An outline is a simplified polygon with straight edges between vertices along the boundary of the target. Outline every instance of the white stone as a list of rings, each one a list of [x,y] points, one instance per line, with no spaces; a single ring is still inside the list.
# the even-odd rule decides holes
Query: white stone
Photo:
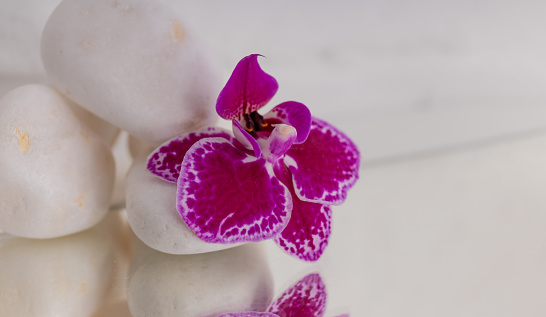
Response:
[[[121,256],[120,221],[118,213],[111,213],[101,224],[89,230],[66,237],[41,240],[17,238],[15,237],[0,239],[0,316],[55,317],[91,316],[111,295],[111,286],[116,278],[119,270],[118,264]]]
[[[12,235],[30,238],[49,238],[62,236],[84,230],[98,223],[108,211],[114,176],[114,161],[110,150],[103,140],[73,113],[65,99],[52,88],[41,85],[26,85],[13,90],[0,100],[0,180],[0,228]]]
[[[215,251],[233,247],[236,244],[223,244],[207,243],[199,239],[184,222],[176,208],[176,184],[163,180],[147,171],[144,157],[135,158],[133,165],[128,172],[126,182],[126,205],[128,220],[133,232],[148,246],[159,251],[172,254],[191,254]]]
[[[45,69],[50,80],[62,93],[95,114],[152,145],[158,145],[176,135],[210,125],[216,121],[215,102],[221,87],[218,75],[205,51],[171,9],[155,1],[137,0],[65,0],[54,11],[46,24],[42,37],[41,53]]]
[[[158,252],[147,247],[140,243],[140,247],[136,247],[130,270],[127,294],[129,309],[134,317],[152,316],[157,317],[183,316],[189,317],[217,316],[229,312],[256,311],[266,311],[273,295],[273,286],[271,274],[262,249],[262,244],[249,244],[223,251],[194,255],[171,255]]]
[[[95,115],[84,108],[71,101],[67,99],[68,102],[72,110],[76,115],[81,120],[100,136],[101,136],[108,146],[112,146],[116,140],[119,134],[120,130],[119,128],[104,120]]]

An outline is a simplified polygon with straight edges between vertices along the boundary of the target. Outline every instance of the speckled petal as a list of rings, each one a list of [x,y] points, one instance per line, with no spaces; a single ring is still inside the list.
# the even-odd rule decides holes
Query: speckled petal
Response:
[[[293,196],[294,207],[292,216],[286,228],[275,238],[275,242],[288,253],[305,261],[317,261],[320,257],[328,244],[328,240],[331,230],[330,224],[331,222],[331,206],[317,203],[304,202]]]
[[[218,317],[280,317],[277,315],[272,313],[262,312],[241,312],[239,313],[231,313],[223,314],[220,316]]]
[[[177,207],[184,221],[199,238],[206,242],[215,243],[230,243],[260,241],[274,237],[283,230],[289,220],[292,207],[292,202],[290,192],[275,176],[271,166],[262,158],[258,159],[254,156],[235,147],[228,141],[222,138],[206,138],[195,143],[187,152],[183,162],[177,188]]]
[[[283,166],[278,165],[275,170],[278,177],[289,189],[292,195],[293,208],[291,217],[285,229],[273,240],[289,254],[297,257],[305,261],[317,261],[320,257],[328,244],[328,240],[331,232],[331,208],[329,205],[307,202],[301,200],[295,195],[291,180],[290,172]]]
[[[278,89],[278,84],[274,77],[270,76],[262,70],[257,60],[259,54],[255,54],[244,57],[236,66],[230,78],[220,93],[217,100],[216,109],[218,115],[225,119],[241,119],[243,114],[248,114],[264,106],[274,95]]]
[[[305,142],[309,134],[310,130],[312,117],[310,111],[304,104],[293,101],[290,101],[279,104],[263,116],[266,122],[273,124],[279,122],[293,126],[297,132],[297,137],[294,143],[299,144]]]
[[[197,132],[194,132],[176,137],[166,142],[160,146],[149,155],[147,159],[147,169],[153,174],[171,182],[176,182],[180,172],[180,167],[187,150],[198,141],[204,138],[213,137],[220,137],[233,142],[234,140],[233,136],[226,130],[219,128],[209,127]]]
[[[305,201],[337,205],[341,204],[346,198],[347,192],[354,184],[358,178],[360,155],[356,146],[347,136],[325,121],[313,118],[310,133],[305,143],[295,144],[287,151],[284,161],[292,173],[295,191],[299,198]]]
[[[237,120],[232,120],[232,130],[235,137],[241,144],[245,148],[253,151],[256,157],[259,158],[262,156],[262,151],[258,143],[241,125]]]
[[[281,317],[289,317],[293,316],[302,317],[320,317],[324,315],[326,304],[326,296],[327,298],[326,288],[319,274],[317,273],[312,273],[302,279],[288,289],[273,302],[267,311],[278,315]]]

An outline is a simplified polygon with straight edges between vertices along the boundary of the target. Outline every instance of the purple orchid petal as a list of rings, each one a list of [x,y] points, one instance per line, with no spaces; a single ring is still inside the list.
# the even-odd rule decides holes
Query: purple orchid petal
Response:
[[[319,274],[317,273],[312,273],[303,278],[280,295],[271,305],[267,311],[278,315],[282,317],[296,316],[301,317],[318,317],[323,316],[326,306],[326,288]]]
[[[259,158],[262,156],[262,151],[258,143],[241,125],[238,121],[232,119],[232,127],[233,133],[235,137],[242,145],[245,149],[253,150],[256,157]]]
[[[297,136],[297,133],[295,128],[289,125],[283,124],[277,124],[267,139],[259,139],[260,146],[263,150],[265,158],[271,162],[273,162],[286,153],[286,152],[292,145]]]
[[[272,124],[279,122],[293,126],[297,132],[297,137],[294,143],[299,144],[305,142],[310,132],[312,118],[309,109],[304,104],[293,101],[290,101],[279,104],[263,116],[266,122]]]
[[[276,236],[274,241],[289,254],[297,257],[305,261],[317,261],[320,257],[328,244],[328,240],[331,232],[331,209],[329,205],[307,202],[301,200],[295,195],[290,173],[287,168],[280,164],[275,167],[276,176],[289,188],[292,195],[293,208],[291,217],[287,225],[280,235]]]
[[[231,313],[223,314],[220,316],[218,317],[280,317],[277,315],[272,313],[262,312],[241,312],[239,313]]]
[[[326,248],[331,230],[331,207],[327,205],[315,203],[305,202],[293,197],[293,204],[294,204],[292,216],[286,228],[273,240],[288,253],[305,261],[317,261],[320,257]]]
[[[181,164],[186,153],[190,147],[198,141],[204,138],[215,137],[220,137],[233,142],[235,141],[232,135],[226,130],[219,128],[209,127],[197,132],[194,132],[176,137],[164,143],[151,153],[147,159],[147,169],[153,174],[165,180],[172,182],[176,182],[179,176]]]
[[[295,191],[301,200],[312,202],[337,205],[341,204],[346,198],[347,192],[355,183],[358,178],[358,172],[360,160],[360,155],[356,146],[347,136],[325,121],[313,118],[310,134],[306,142],[292,146],[287,152],[284,161],[292,173]]]
[[[216,108],[218,115],[225,119],[241,119],[243,114],[248,114],[257,110],[265,105],[274,95],[278,89],[278,84],[274,77],[270,76],[262,70],[257,60],[259,54],[254,54],[245,57],[236,66],[230,78],[220,93],[217,101]]]
[[[184,221],[199,238],[206,242],[215,243],[230,243],[260,241],[274,237],[285,227],[290,217],[292,206],[291,195],[287,188],[276,178],[271,166],[263,158],[259,159],[235,147],[227,140],[220,138],[206,138],[195,143],[187,152],[183,161],[177,189],[177,207]]]

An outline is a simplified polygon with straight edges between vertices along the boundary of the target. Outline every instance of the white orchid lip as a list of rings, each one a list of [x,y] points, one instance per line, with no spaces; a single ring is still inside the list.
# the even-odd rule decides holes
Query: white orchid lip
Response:
[[[276,124],[267,139],[259,138],[258,142],[264,153],[264,157],[270,162],[272,163],[276,162],[279,158],[282,158],[294,142],[297,136],[297,132],[295,128],[289,125],[285,124]]]

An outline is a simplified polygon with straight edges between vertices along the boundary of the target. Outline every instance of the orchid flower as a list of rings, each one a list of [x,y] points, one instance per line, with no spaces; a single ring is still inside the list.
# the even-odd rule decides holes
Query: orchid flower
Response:
[[[326,299],[327,295],[325,286],[322,279],[318,273],[313,273],[306,276],[283,292],[269,307],[266,312],[247,312],[229,313],[223,314],[218,317],[288,317],[292,316],[305,317],[319,317],[323,316],[326,308]],[[337,317],[349,317],[348,313]]]
[[[358,177],[359,153],[353,142],[341,132],[326,122],[313,117],[305,105],[292,101],[281,103],[263,116],[256,111],[266,105],[278,89],[277,81],[261,69],[257,61],[258,55],[254,54],[244,58],[239,62],[217,100],[216,110],[221,117],[232,121],[233,135],[221,128],[208,128],[171,139],[152,152],[148,158],[147,167],[150,172],[168,181],[177,183],[176,206],[187,226],[202,240],[211,243],[229,243],[252,242],[272,239],[288,253],[307,261],[316,261],[325,249],[330,234],[331,206],[341,204]]]

